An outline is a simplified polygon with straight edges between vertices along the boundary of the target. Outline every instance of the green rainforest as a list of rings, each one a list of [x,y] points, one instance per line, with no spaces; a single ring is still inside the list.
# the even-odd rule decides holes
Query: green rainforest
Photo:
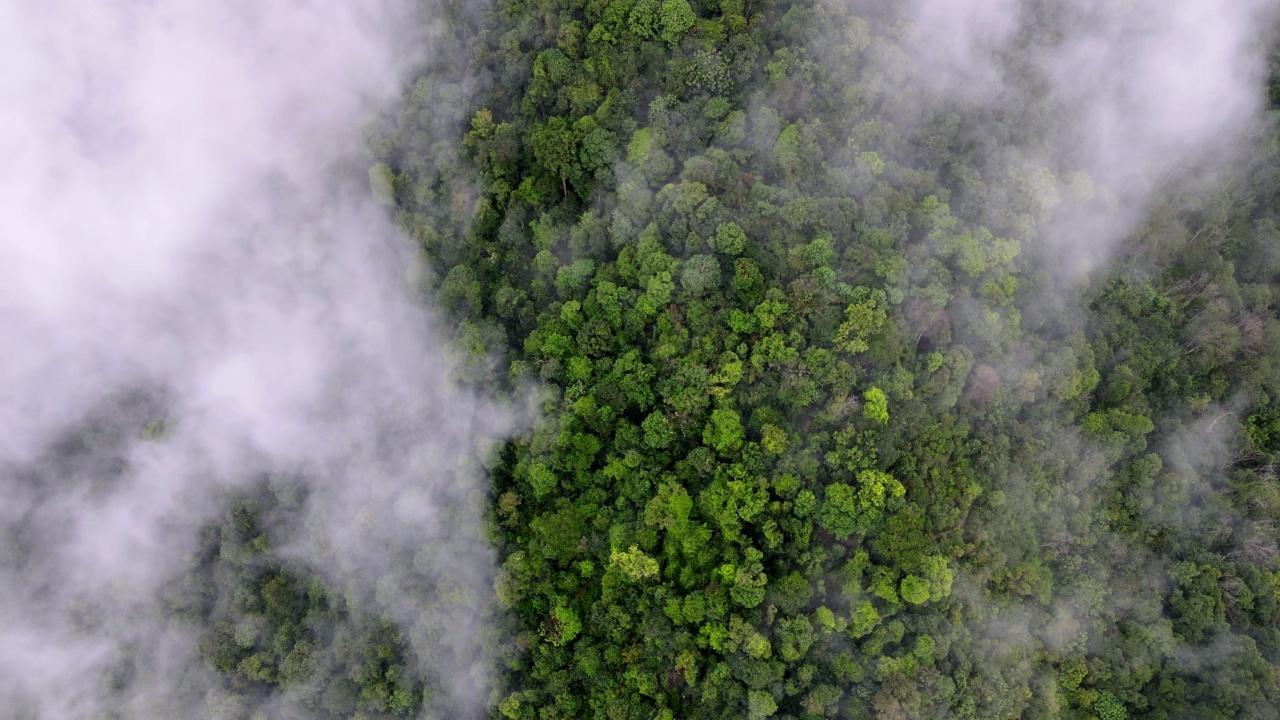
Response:
[[[1261,66],[1255,90],[1259,121],[1236,144],[1150,174],[1100,176],[1038,57],[1075,19],[1061,2],[1029,2],[995,66],[998,82],[929,66],[922,36],[885,3],[806,0],[500,0],[488,7],[451,4],[433,26],[434,51],[393,106],[367,125],[370,193],[424,257],[421,293],[446,319],[452,379],[475,392],[531,405],[529,424],[479,458],[489,485],[470,499],[497,570],[483,593],[423,582],[434,603],[485,604],[486,627],[469,629],[483,649],[481,713],[513,720],[1156,718],[1280,718],[1280,125],[1280,83]],[[248,698],[296,691],[313,718],[466,717],[392,616],[354,607],[315,573],[271,549],[302,489],[280,481],[239,498],[221,525],[211,525],[173,606],[202,628],[198,650],[226,688]]]

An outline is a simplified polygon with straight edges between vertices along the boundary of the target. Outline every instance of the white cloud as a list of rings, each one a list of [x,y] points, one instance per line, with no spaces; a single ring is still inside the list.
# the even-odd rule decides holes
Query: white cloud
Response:
[[[425,560],[424,574],[483,591],[493,564],[479,531],[461,537],[441,519],[442,510],[482,486],[480,472],[458,469],[470,447],[512,430],[517,413],[448,385],[437,320],[417,302],[406,271],[416,260],[380,209],[367,200],[360,130],[372,107],[395,99],[421,49],[408,45],[409,8],[394,0],[268,3],[150,0],[85,3],[54,0],[0,6],[0,44],[7,48],[0,89],[0,327],[5,349],[0,361],[0,545],[0,700],[45,719],[90,716],[111,706],[102,676],[127,646],[146,659],[121,707],[134,717],[157,716],[184,673],[193,673],[189,628],[168,622],[158,610],[160,587],[180,573],[200,522],[221,517],[220,492],[276,471],[309,477],[308,532],[289,552],[318,565],[345,591],[380,579],[378,557],[417,552],[425,543],[448,538],[452,551]],[[457,629],[437,651],[456,662],[458,677],[475,675],[480,603],[451,619]],[[418,599],[392,589],[379,609],[411,627],[429,614]],[[96,448],[78,453],[58,444],[108,415],[87,441]],[[140,428],[161,415],[172,427],[163,442],[144,442]],[[348,533],[360,511],[378,516],[377,533]],[[459,702],[483,703],[477,690],[458,683]],[[83,621],[86,607],[106,619]],[[201,708],[165,709],[195,715]]]

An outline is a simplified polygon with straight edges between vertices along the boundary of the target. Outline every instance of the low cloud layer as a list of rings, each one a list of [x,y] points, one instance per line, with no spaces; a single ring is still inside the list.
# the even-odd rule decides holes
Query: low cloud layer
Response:
[[[414,289],[416,258],[368,196],[360,130],[374,107],[394,100],[412,66],[431,47],[408,33],[410,9],[393,0],[344,3],[109,2],[89,5],[58,0],[0,7],[0,40],[10,51],[0,82],[0,205],[0,329],[6,349],[0,365],[0,674],[0,703],[35,718],[89,717],[113,710],[135,718],[211,714],[210,708],[176,705],[179,692],[211,687],[194,655],[194,629],[164,616],[160,589],[181,575],[202,523],[222,521],[229,492],[269,477],[296,476],[306,483],[305,527],[282,552],[320,569],[350,601],[402,623],[413,650],[445,660],[454,707],[473,712],[484,704],[484,658],[476,640],[485,604],[479,600],[437,611],[388,567],[388,557],[414,556],[418,576],[482,598],[493,568],[469,495],[483,487],[483,473],[466,459],[516,426],[518,413],[449,385],[439,326]],[[110,676],[126,653],[136,660],[127,683]]]
[[[888,101],[909,108],[913,116],[923,108],[949,107],[984,117],[974,133],[992,132],[995,125],[1007,126],[994,171],[1037,194],[1048,222],[1042,232],[1066,275],[1074,277],[1101,267],[1122,240],[1142,222],[1158,194],[1205,189],[1248,162],[1250,136],[1260,127],[1266,66],[1265,33],[1280,9],[1275,0],[1246,0],[1224,3],[1205,0],[1108,2],[1104,0],[920,0],[888,6],[876,1],[854,0],[854,12],[907,23],[911,57],[880,57],[886,82],[911,89]]]

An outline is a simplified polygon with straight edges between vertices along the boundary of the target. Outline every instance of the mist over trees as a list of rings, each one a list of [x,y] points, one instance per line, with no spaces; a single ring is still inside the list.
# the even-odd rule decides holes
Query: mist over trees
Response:
[[[23,52],[2,88],[39,144],[4,138],[15,164],[0,187],[11,208],[0,244],[3,328],[15,338],[0,371],[6,402],[0,413],[0,696],[16,717],[441,718],[672,720],[679,718],[1280,718],[1280,705],[1280,78],[1276,3],[890,0],[495,0],[485,3],[317,3],[280,10],[104,6],[61,30],[45,16],[14,14],[1,36]],[[216,94],[184,106],[191,74]]]
[[[369,190],[362,129],[375,109],[396,101],[407,76],[455,46],[439,36],[440,10],[397,3],[312,2],[267,6],[217,2],[99,3],[6,4],[0,31],[11,58],[0,78],[0,142],[9,161],[0,179],[0,338],[0,685],[0,716],[7,718],[349,717],[362,713],[481,715],[486,707],[492,662],[485,648],[495,563],[483,530],[484,467],[491,443],[526,421],[523,407],[451,383],[443,322],[423,301],[418,281],[425,271]]]

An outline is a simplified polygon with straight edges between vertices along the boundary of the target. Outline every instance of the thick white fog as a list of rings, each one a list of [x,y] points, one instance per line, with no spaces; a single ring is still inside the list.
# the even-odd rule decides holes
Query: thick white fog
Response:
[[[1122,239],[1134,231],[1153,209],[1152,203],[1160,193],[1190,190],[1187,201],[1249,162],[1251,134],[1260,128],[1266,64],[1265,34],[1280,8],[1276,0],[1177,0],[1173,2],[1088,0],[915,0],[885,5],[877,0],[854,0],[855,11],[885,12],[908,24],[913,51],[909,58],[890,58],[882,72],[895,102],[916,103],[935,110],[940,104],[986,113],[989,122],[1008,123],[1018,141],[1003,149],[1002,167],[987,170],[1036,180],[1047,222],[1038,241],[1052,243],[1063,273],[1073,278],[1102,268]],[[1011,107],[1033,107],[1030,117],[1008,114]],[[1051,170],[1057,178],[1045,184],[1041,169]]]
[[[484,660],[477,639],[493,562],[466,501],[484,480],[465,458],[512,428],[517,414],[449,385],[438,326],[414,287],[417,258],[369,196],[361,129],[378,105],[394,101],[413,66],[431,48],[425,32],[409,36],[411,12],[395,0],[284,2],[124,0],[96,3],[55,0],[0,5],[0,42],[7,50],[0,91],[0,339],[0,704],[22,717],[72,719],[117,711],[128,717],[219,715],[219,699],[193,652],[194,629],[165,615],[160,590],[182,574],[202,523],[222,521],[228,490],[279,475],[306,478],[305,530],[284,552],[324,572],[355,606],[371,603],[400,623],[418,654],[446,659],[453,703],[474,708],[484,703]],[[473,594],[474,600],[442,610],[430,607],[387,566],[387,558],[408,553],[422,576]],[[137,662],[125,691],[113,694],[103,676],[126,653]]]

